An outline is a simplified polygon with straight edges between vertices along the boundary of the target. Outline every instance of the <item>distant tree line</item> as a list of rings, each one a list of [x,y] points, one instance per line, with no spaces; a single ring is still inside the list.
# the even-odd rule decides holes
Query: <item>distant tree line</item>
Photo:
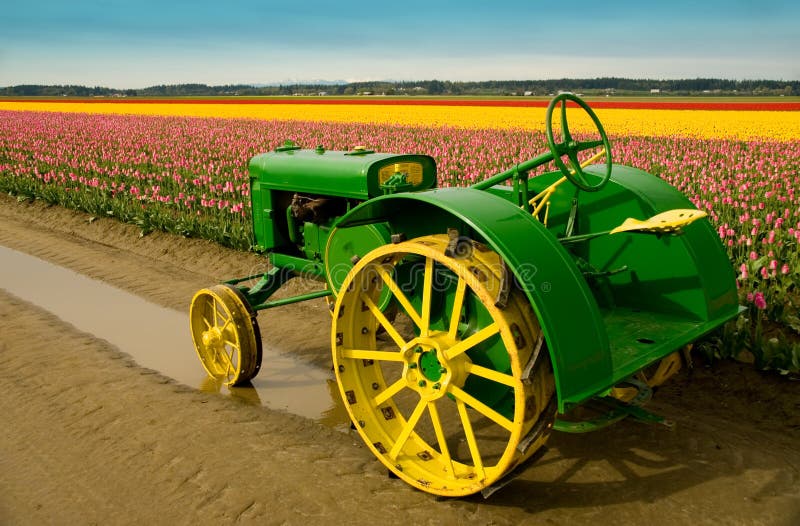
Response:
[[[434,80],[418,81],[389,81],[313,84],[294,84],[258,86],[244,84],[211,86],[200,84],[161,85],[138,89],[118,89],[72,85],[47,86],[43,85],[19,85],[0,88],[0,96],[81,97],[164,97],[322,95],[346,96],[351,95],[498,95],[503,96],[520,95],[547,95],[563,91],[569,91],[591,95],[635,95],[648,94],[671,95],[800,95],[800,81],[752,80],[733,80],[706,78],[671,80],[634,79],[606,77],[590,79],[510,80],[460,82]]]

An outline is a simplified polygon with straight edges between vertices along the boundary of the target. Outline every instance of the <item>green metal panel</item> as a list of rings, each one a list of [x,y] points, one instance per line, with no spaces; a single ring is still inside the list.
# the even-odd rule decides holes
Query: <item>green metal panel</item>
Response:
[[[319,225],[309,222],[305,222],[303,226],[302,233],[304,247],[303,251],[307,259],[319,262],[323,261],[323,256],[327,240],[331,229],[327,226]]]
[[[716,232],[705,218],[685,227],[679,236],[632,233],[605,235],[565,246],[568,251],[599,272],[627,269],[611,275],[589,279],[588,283],[600,308],[609,341],[613,368],[612,385],[626,378],[651,362],[659,359],[702,336],[739,313],[733,268]],[[610,182],[602,191],[593,193],[576,192],[570,184],[562,184],[553,196],[547,228],[558,237],[563,237],[573,197],[577,195],[578,203],[575,236],[607,231],[619,225],[629,217],[644,219],[671,209],[695,209],[688,199],[661,179],[634,168],[615,165]],[[537,176],[529,182],[531,194],[541,191],[561,177],[560,171]],[[511,187],[496,186],[487,190],[511,202],[516,201]],[[594,166],[586,170],[587,178],[600,178]]]
[[[592,294],[572,258],[550,232],[523,210],[502,198],[487,192],[470,189],[450,188],[423,192],[379,197],[357,207],[336,224],[338,228],[379,221],[388,221],[395,232],[404,232],[407,238],[433,233],[443,233],[449,228],[458,228],[462,234],[486,243],[502,255],[526,293],[542,326],[552,359],[561,410],[565,411],[570,405],[590,398],[610,382],[612,377],[612,361],[602,317]]]
[[[324,268],[321,262],[316,262],[303,258],[275,252],[269,253],[270,262],[276,267],[294,272],[302,276],[324,280],[325,276]]]
[[[256,180],[251,180],[251,201],[253,217],[253,231],[256,251],[266,251],[278,246],[283,246],[289,244],[288,235],[285,225],[285,221],[275,221],[276,214],[283,213],[278,204],[273,202],[273,194]]]
[[[716,231],[707,219],[701,219],[684,228],[683,234],[676,236],[657,236],[636,234],[625,236],[619,234],[597,238],[587,243],[586,250],[590,261],[607,268],[616,266],[628,259],[635,259],[637,267],[630,273],[618,274],[609,278],[615,291],[617,304],[644,306],[650,310],[703,320],[711,320],[737,312],[738,302],[733,267]],[[582,197],[578,228],[587,232],[603,229],[607,225],[617,226],[628,217],[646,218],[671,209],[696,208],[686,197],[661,179],[634,168],[615,165],[613,179],[615,185],[602,195],[590,194]],[[595,167],[590,167],[587,172],[596,174]]]
[[[303,225],[294,225],[288,211],[295,193],[363,201],[373,197],[394,191],[398,189],[380,186],[389,180],[402,182],[401,187],[407,190],[422,190],[434,187],[436,183],[436,166],[432,157],[424,155],[400,155],[374,152],[361,149],[349,151],[329,151],[322,148],[305,150],[288,143],[274,151],[252,157],[249,166],[255,250],[295,253],[299,244],[309,259],[320,259],[314,255],[324,253],[326,233],[307,231],[311,236],[318,233],[317,240],[302,241],[294,231]],[[405,175],[392,178],[397,170]]]
[[[324,249],[326,276],[331,290],[338,291],[343,281],[354,265],[353,258],[361,258],[374,249],[389,243],[391,239],[391,235],[388,224],[382,223],[376,223],[353,227],[332,230],[327,240],[327,245]]]
[[[249,166],[251,181],[259,181],[262,189],[276,190],[342,197],[363,200],[384,194],[380,187],[379,172],[385,168],[391,171],[394,164],[417,163],[422,166],[421,179],[418,184],[414,184],[413,191],[435,187],[436,177],[435,163],[432,157],[424,155],[400,155],[357,150],[351,151],[333,151],[319,148],[315,150],[291,149],[281,149],[252,157]]]
[[[604,287],[612,292],[611,302],[607,306],[598,296],[601,306],[635,308],[693,320],[706,321],[725,316],[738,310],[734,273],[726,252],[709,221],[702,219],[684,228],[680,236],[623,233],[603,236],[569,246],[569,250],[603,272],[627,266],[629,270],[608,277]],[[609,186],[598,193],[578,193],[578,211],[575,235],[610,230],[630,217],[644,219],[671,209],[695,209],[694,205],[676,189],[657,177],[631,167],[615,165]],[[548,227],[555,235],[562,235],[569,211],[569,197],[555,194]],[[561,176],[558,172],[531,179],[531,192],[539,191]],[[599,179],[598,167],[589,167],[586,172]],[[571,188],[558,188],[562,192],[569,193]]]

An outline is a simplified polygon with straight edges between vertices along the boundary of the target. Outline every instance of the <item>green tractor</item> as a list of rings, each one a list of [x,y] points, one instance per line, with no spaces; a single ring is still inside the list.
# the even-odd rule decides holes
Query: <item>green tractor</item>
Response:
[[[253,229],[258,250],[266,252],[272,265],[267,273],[232,280],[197,292],[190,306],[190,326],[196,350],[207,373],[232,386],[245,384],[258,373],[261,363],[261,338],[256,319],[260,310],[325,296],[330,306],[332,359],[339,390],[354,427],[375,456],[396,476],[420,490],[447,497],[494,491],[540,453],[552,430],[584,433],[629,416],[646,421],[668,423],[641,408],[656,386],[681,367],[680,351],[739,313],[734,271],[714,228],[686,197],[657,177],[631,167],[613,164],[610,143],[597,117],[585,102],[570,93],[554,97],[546,113],[547,152],[467,188],[437,188],[436,161],[427,155],[377,153],[364,148],[342,151],[303,149],[291,142],[250,160]],[[577,141],[568,130],[567,104],[580,106],[595,123],[597,138]],[[293,297],[269,300],[282,285],[298,275],[321,282],[320,290]],[[528,172],[552,161],[558,170],[532,178]]]

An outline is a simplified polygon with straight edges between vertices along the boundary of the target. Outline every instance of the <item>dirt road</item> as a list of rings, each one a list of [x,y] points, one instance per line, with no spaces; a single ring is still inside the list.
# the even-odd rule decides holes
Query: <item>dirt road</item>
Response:
[[[389,478],[355,434],[346,434],[298,416],[249,405],[231,397],[200,392],[142,367],[105,341],[79,331],[39,307],[0,290],[0,524],[121,524],[143,522],[190,524],[376,524],[580,524],[612,521],[617,524],[800,524],[800,383],[766,375],[735,363],[683,373],[662,389],[650,407],[678,422],[674,430],[628,422],[588,435],[555,434],[543,459],[485,502],[481,497],[440,501]],[[108,283],[166,307],[185,310],[193,292],[218,280],[264,267],[261,257],[229,251],[207,242],[154,234],[140,238],[135,227],[35,203],[21,203],[2,195],[0,199],[0,245],[31,254]],[[266,341],[281,341],[283,350],[312,364],[329,365],[328,315],[321,301],[278,309],[259,315]],[[142,327],[143,338],[158,338]]]

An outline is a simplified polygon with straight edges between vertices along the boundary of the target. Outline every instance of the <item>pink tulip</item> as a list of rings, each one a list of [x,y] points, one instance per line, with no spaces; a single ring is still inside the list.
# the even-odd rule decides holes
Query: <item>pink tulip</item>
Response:
[[[756,292],[753,299],[753,303],[755,304],[756,308],[762,310],[766,309],[767,305],[765,298],[762,292]]]
[[[68,202],[100,203],[112,198],[116,206],[136,216],[146,209],[165,224],[186,219],[185,225],[197,225],[197,232],[227,232],[231,237],[218,239],[246,249],[252,244],[248,160],[256,154],[274,149],[289,137],[305,148],[322,144],[328,149],[348,149],[360,143],[378,151],[429,154],[436,160],[440,187],[464,186],[537,155],[546,149],[543,130],[471,129],[293,121],[272,121],[0,111],[0,183],[15,178],[39,192],[46,191]],[[734,267],[739,269],[743,296],[752,285],[747,263],[759,259],[759,252],[767,254],[770,261],[755,277],[792,276],[759,283],[763,294],[786,294],[775,287],[800,287],[796,274],[790,272],[800,264],[797,249],[800,239],[800,141],[784,142],[769,139],[744,141],[681,137],[645,137],[618,135],[611,137],[615,162],[652,172],[685,194],[691,203],[708,212],[709,219],[725,245]],[[550,165],[536,170],[531,177],[554,169]]]

